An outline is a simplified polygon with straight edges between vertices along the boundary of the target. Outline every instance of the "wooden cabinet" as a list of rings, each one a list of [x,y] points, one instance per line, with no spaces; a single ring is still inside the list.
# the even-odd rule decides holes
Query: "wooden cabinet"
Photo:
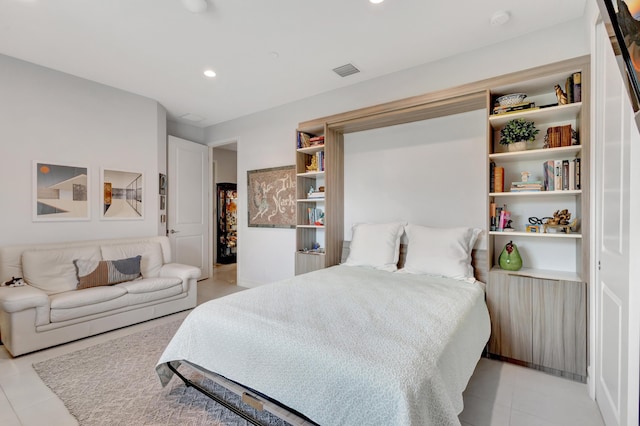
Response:
[[[488,348],[488,354],[577,380],[585,382],[587,364],[586,317],[586,284],[581,282],[535,278],[495,270],[490,272],[490,278],[487,287],[487,303],[490,311],[492,326],[492,332]]]

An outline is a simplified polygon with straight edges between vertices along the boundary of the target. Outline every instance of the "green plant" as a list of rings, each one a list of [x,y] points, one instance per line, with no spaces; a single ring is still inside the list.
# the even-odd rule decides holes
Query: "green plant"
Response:
[[[535,136],[539,133],[539,129],[536,129],[534,122],[520,118],[518,119],[511,120],[501,129],[500,134],[501,135],[499,143],[504,145],[508,145],[516,142],[525,141],[531,142],[535,140]]]

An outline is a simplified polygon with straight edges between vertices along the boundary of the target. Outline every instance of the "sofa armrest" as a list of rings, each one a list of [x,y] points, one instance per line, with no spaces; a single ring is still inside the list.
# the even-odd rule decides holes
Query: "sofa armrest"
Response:
[[[175,263],[169,263],[163,265],[160,271],[160,277],[177,277],[182,279],[185,284],[190,279],[196,279],[200,278],[201,274],[201,269],[193,266]]]
[[[47,294],[43,291],[29,285],[26,285],[18,287],[0,287],[0,309],[6,312],[11,313],[25,310],[31,308],[48,308],[50,302]]]

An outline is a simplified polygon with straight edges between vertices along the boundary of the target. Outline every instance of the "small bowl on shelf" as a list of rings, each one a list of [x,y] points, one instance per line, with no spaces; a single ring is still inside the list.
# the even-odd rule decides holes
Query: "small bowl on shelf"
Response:
[[[499,97],[496,100],[501,107],[506,107],[522,103],[527,96],[525,93],[513,93],[515,94],[510,94]]]

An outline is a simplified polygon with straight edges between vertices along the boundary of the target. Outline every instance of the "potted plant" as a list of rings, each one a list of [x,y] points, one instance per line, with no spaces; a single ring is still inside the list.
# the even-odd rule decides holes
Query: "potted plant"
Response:
[[[501,135],[499,143],[503,145],[507,145],[509,151],[517,151],[526,149],[526,143],[534,141],[536,136],[540,131],[535,127],[534,122],[520,118],[518,119],[511,120],[501,129],[500,134]]]

